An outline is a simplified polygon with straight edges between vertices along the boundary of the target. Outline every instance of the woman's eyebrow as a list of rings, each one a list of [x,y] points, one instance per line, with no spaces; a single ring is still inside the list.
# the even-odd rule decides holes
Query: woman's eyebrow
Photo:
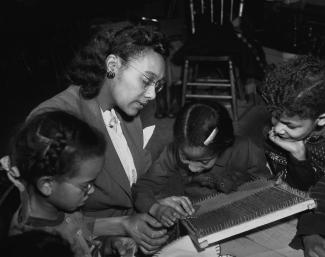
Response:
[[[155,73],[151,71],[144,71],[145,74],[151,76],[155,77],[155,78],[159,76]]]

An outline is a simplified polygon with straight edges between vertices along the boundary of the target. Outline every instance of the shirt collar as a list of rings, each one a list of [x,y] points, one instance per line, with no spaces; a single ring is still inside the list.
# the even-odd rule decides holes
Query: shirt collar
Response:
[[[107,110],[103,111],[101,108],[102,115],[105,123],[107,127],[113,128],[120,124],[120,120],[118,118],[114,109],[112,108],[111,110]]]

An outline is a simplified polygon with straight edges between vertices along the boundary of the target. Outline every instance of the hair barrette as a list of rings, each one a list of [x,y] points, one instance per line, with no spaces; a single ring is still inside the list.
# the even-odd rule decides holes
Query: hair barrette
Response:
[[[218,132],[218,128],[217,127],[214,129],[213,130],[206,140],[205,140],[203,144],[206,146],[210,144],[214,139]]]
[[[3,170],[7,172],[7,176],[10,181],[18,188],[20,192],[23,192],[25,189],[25,187],[21,181],[19,181],[20,173],[17,167],[15,166],[11,166],[10,156],[5,156],[0,159],[0,170]]]

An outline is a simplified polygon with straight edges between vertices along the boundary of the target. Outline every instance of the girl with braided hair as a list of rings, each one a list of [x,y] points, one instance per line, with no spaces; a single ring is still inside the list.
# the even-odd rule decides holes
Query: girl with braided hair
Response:
[[[177,115],[174,126],[174,139],[163,151],[160,156],[154,163],[149,172],[138,181],[133,189],[136,208],[142,212],[148,212],[159,220],[164,226],[169,227],[173,225],[177,219],[192,214],[194,210],[191,201],[207,195],[218,193],[228,193],[236,190],[238,186],[257,177],[268,177],[270,173],[266,167],[263,149],[259,149],[249,138],[234,136],[232,121],[226,108],[216,102],[210,103],[205,101],[191,103],[184,106]]]
[[[80,257],[100,256],[102,242],[96,239],[97,236],[106,236],[109,232],[109,228],[106,228],[106,235],[100,234],[95,230],[93,221],[87,219],[81,214],[80,209],[87,199],[94,191],[93,184],[104,163],[105,143],[102,134],[74,116],[61,111],[47,112],[34,117],[25,124],[18,133],[13,143],[11,156],[1,159],[1,167],[7,172],[8,178],[19,188],[21,195],[21,204],[12,219],[9,234],[14,235],[20,234],[26,231],[41,230],[51,233],[60,235],[70,243],[75,256]],[[127,256],[126,251],[136,251],[136,244],[131,238],[113,237],[107,237],[103,250],[105,254],[109,254],[116,250],[119,254]]]
[[[261,92],[262,97],[265,101],[267,107],[272,115],[272,129],[267,128],[268,132],[267,142],[265,151],[269,165],[272,171],[279,179],[300,190],[309,191],[311,196],[319,203],[324,202],[324,194],[323,185],[325,181],[325,127],[325,66],[323,61],[311,56],[302,56],[288,61],[276,67],[267,74],[265,82]],[[306,257],[319,256],[325,256],[325,218],[324,207],[320,204],[314,212],[310,212],[302,215],[299,220],[297,236],[291,245],[294,247],[304,247]]]

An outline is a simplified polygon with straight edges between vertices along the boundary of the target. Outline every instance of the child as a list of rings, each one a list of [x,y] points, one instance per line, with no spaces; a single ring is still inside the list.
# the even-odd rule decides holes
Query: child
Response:
[[[265,165],[264,152],[259,149],[248,139],[234,136],[232,122],[226,109],[219,104],[195,103],[183,107],[176,119],[174,126],[174,141],[166,147],[148,173],[136,183],[133,189],[135,201],[135,206],[139,211],[148,212],[167,227],[173,225],[177,218],[193,213],[193,208],[188,197],[193,200],[208,194],[219,192],[229,193],[243,183],[248,181],[257,176],[268,176],[269,172]]]
[[[311,190],[311,196],[318,201],[323,199],[322,193],[319,188],[322,183],[320,179],[324,180],[325,166],[325,88],[324,63],[316,58],[309,56],[301,56],[280,65],[268,74],[267,73],[265,84],[262,90],[262,96],[266,103],[272,114],[272,128],[269,132],[268,137],[269,144],[266,149],[266,154],[268,161],[273,173],[293,187],[306,191]],[[315,213],[311,212],[303,214],[299,220],[297,236],[293,242],[292,246],[301,248],[303,244],[297,245],[299,243],[303,243],[306,257],[317,256],[325,256],[325,240],[321,237],[325,235],[325,218],[324,213],[319,206]]]
[[[28,121],[19,132],[14,140],[11,158],[1,158],[2,168],[7,171],[8,177],[19,189],[21,193],[21,205],[14,215],[11,222],[10,235],[14,235],[31,230],[42,230],[52,233],[58,233],[65,239],[69,241],[76,256],[100,256],[101,242],[95,239],[94,222],[87,222],[78,210],[85,202],[89,196],[94,191],[93,184],[104,163],[105,141],[101,134],[79,119],[67,113],[60,111],[42,113]],[[126,251],[134,251],[135,245],[133,239],[123,238],[110,238],[106,242],[104,251],[105,255],[112,252],[114,247],[121,255],[129,256]],[[110,228],[106,228],[107,234]]]
[[[268,144],[266,150],[267,159],[271,169],[275,175],[279,176],[291,186],[306,191],[320,179],[324,175],[325,169],[325,144],[324,131],[323,127],[325,123],[325,104],[324,65],[321,61],[309,56],[302,56],[302,57],[291,60],[277,67],[267,75],[264,86],[262,89],[262,96],[266,104],[272,115],[272,129],[269,130],[268,137]]]

